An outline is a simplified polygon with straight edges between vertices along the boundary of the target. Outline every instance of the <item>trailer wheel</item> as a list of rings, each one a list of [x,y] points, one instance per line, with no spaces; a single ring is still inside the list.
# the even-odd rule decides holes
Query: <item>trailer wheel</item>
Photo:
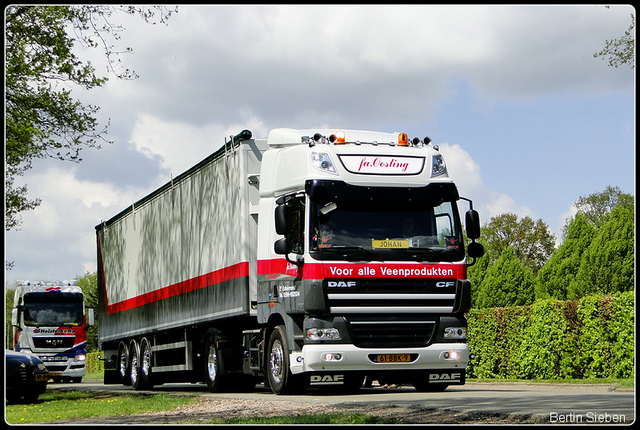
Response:
[[[267,369],[267,376],[269,384],[273,392],[278,395],[298,391],[302,386],[302,381],[300,377],[291,375],[289,359],[290,350],[287,343],[284,326],[276,326],[272,332],[269,339]]]
[[[130,355],[131,359],[130,364],[130,375],[131,383],[132,387],[136,390],[140,390],[144,388],[141,382],[141,371],[140,366],[141,362],[140,357],[140,345],[134,340],[132,340],[130,346]]]
[[[129,367],[129,348],[124,342],[120,342],[118,348],[117,358],[118,362],[118,369],[117,369],[120,382],[124,385],[131,385]]]
[[[220,362],[221,358],[217,345],[217,337],[213,335],[208,335],[205,344],[205,358],[204,363],[205,367],[204,372],[205,379],[209,392],[219,392],[221,388]]]
[[[152,365],[152,359],[151,344],[147,338],[143,338],[140,345],[140,379],[143,386],[148,389],[152,388],[153,386],[151,369]]]

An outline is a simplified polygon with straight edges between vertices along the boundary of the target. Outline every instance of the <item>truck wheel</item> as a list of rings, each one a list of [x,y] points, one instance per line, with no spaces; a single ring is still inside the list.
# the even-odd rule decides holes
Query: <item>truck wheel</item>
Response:
[[[269,339],[268,349],[267,376],[269,384],[273,392],[278,395],[298,391],[302,386],[302,381],[300,377],[291,375],[289,359],[290,349],[288,346],[284,326],[276,326],[272,332]]]
[[[129,367],[129,348],[124,342],[120,342],[118,347],[117,360],[118,360],[117,365],[118,376],[120,381],[123,385],[131,385]]]
[[[141,382],[145,388],[149,389],[153,387],[152,376],[151,372],[152,360],[151,344],[147,338],[143,338],[140,345],[140,376]]]
[[[140,366],[141,362],[140,357],[140,347],[138,343],[134,340],[132,340],[129,348],[130,350],[130,355],[131,359],[130,364],[130,374],[131,386],[136,390],[140,390],[144,388],[141,382],[141,371]]]
[[[421,379],[422,380],[417,380],[413,381],[413,385],[415,389],[419,392],[443,392],[448,388],[448,384],[431,384]]]
[[[205,343],[204,378],[209,391],[213,393],[220,391],[221,387],[220,361],[221,359],[217,345],[217,338],[213,335],[208,335]]]

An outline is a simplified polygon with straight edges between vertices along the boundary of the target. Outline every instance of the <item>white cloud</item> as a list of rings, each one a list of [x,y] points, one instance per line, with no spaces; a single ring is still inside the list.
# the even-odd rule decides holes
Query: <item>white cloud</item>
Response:
[[[535,219],[534,211],[530,208],[526,206],[518,205],[512,197],[504,193],[489,190],[483,183],[480,170],[480,166],[475,162],[468,152],[464,150],[458,145],[450,145],[445,143],[439,145],[440,151],[445,158],[449,175],[453,179],[457,186],[461,196],[469,198],[474,202],[474,208],[480,213],[482,222],[488,222],[492,217],[506,213],[514,213],[520,217],[529,216]]]
[[[255,138],[266,137],[268,132],[260,119],[253,116],[247,116],[246,121],[231,125],[212,124],[200,127],[175,121],[170,121],[159,119],[148,113],[140,113],[137,118],[130,141],[138,151],[151,159],[158,154],[162,159],[161,166],[170,170],[174,176],[180,174],[220,148],[224,143],[224,138],[234,135],[245,129],[251,130]]]

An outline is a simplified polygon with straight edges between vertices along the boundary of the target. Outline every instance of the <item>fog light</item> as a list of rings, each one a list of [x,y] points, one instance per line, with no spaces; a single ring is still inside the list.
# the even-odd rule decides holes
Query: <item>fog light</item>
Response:
[[[337,362],[341,361],[343,357],[341,353],[324,353],[322,356],[322,360],[326,362]]]
[[[460,353],[457,351],[447,351],[443,353],[442,356],[445,360],[458,360],[460,357]]]

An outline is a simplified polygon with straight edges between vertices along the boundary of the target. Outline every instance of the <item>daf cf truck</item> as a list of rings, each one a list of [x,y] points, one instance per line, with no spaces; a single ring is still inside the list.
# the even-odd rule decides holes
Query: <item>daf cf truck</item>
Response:
[[[478,215],[468,200],[465,240],[458,208],[461,198],[454,182],[449,178],[445,160],[429,138],[408,138],[407,134],[351,130],[311,130],[273,129],[266,139],[254,139],[248,129],[230,138],[218,151],[96,227],[99,301],[99,345],[105,353],[105,383],[123,383],[139,390],[168,382],[202,382],[213,392],[231,389],[250,390],[262,382],[277,394],[313,389],[357,390],[366,378],[413,385],[418,390],[442,390],[453,384],[464,384],[468,359],[466,314],[470,306],[470,286],[466,267],[484,252],[476,241],[480,231]]]

